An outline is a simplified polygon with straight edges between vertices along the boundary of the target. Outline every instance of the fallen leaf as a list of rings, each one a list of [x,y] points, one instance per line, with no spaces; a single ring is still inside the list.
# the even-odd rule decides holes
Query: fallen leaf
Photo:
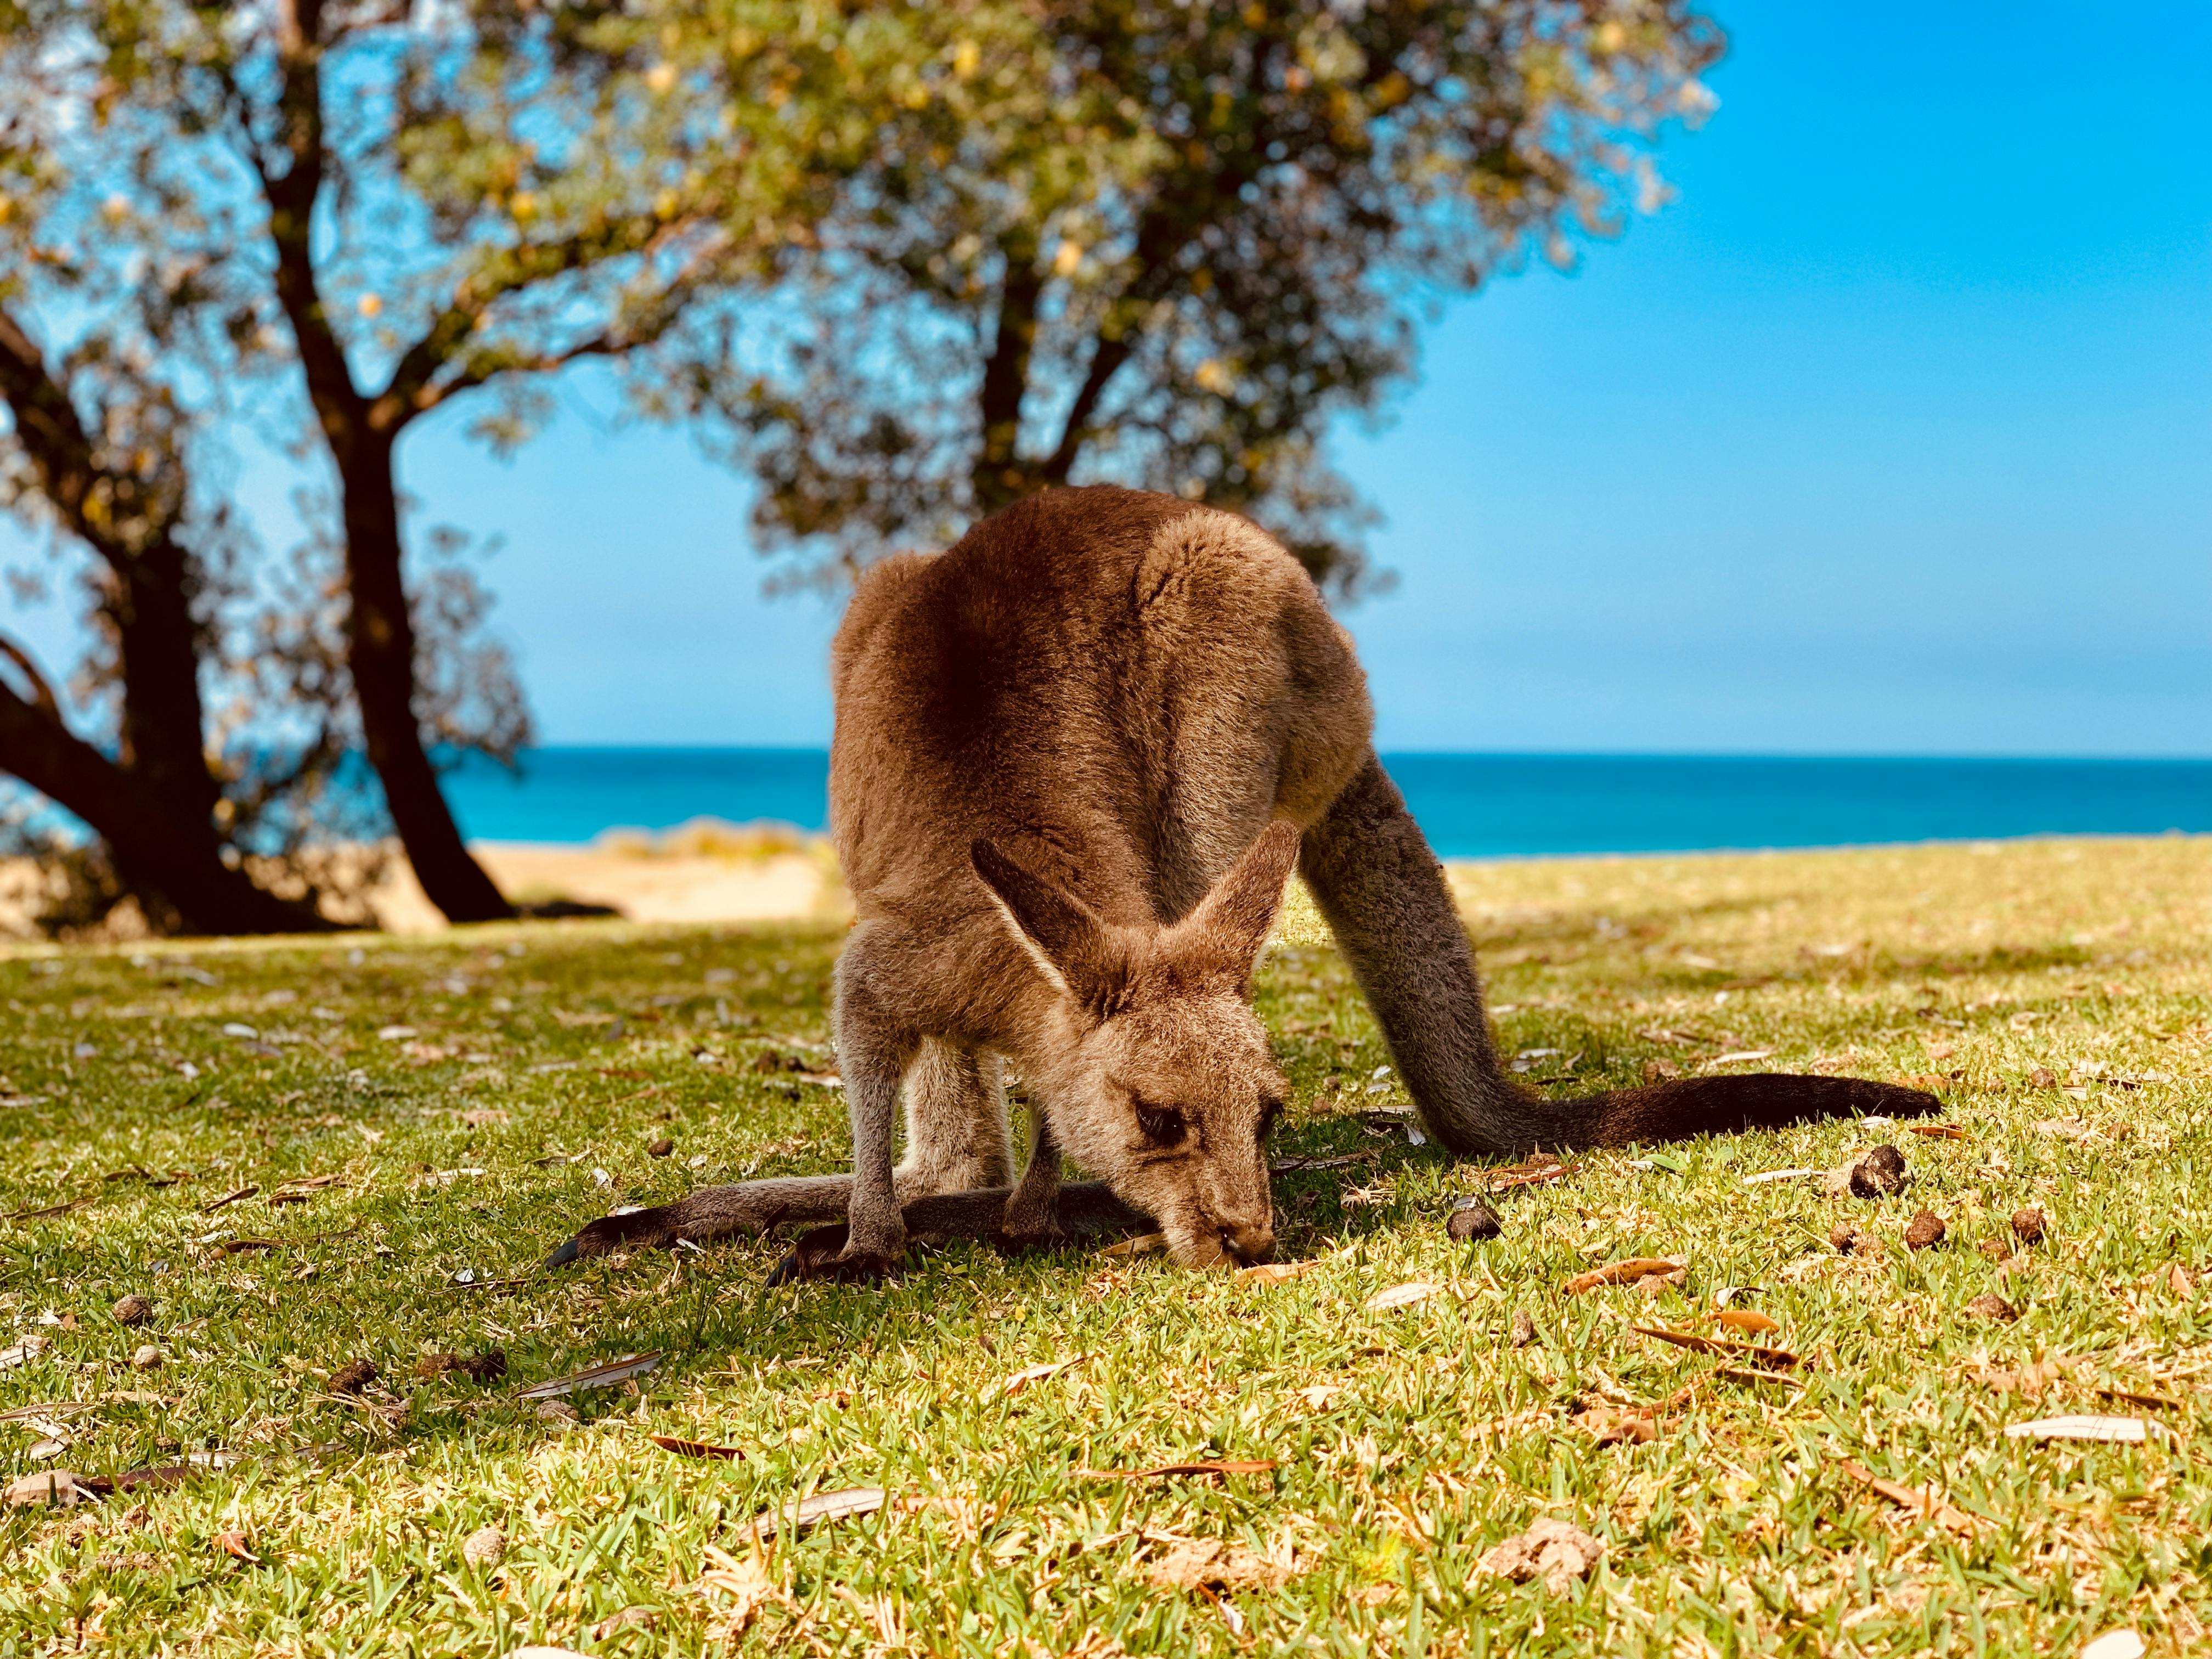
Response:
[[[224,1531],[217,1534],[214,1540],[217,1547],[226,1553],[239,1560],[250,1564],[259,1565],[262,1559],[251,1548],[244,1534],[237,1531]]]
[[[1650,1275],[1670,1276],[1683,1271],[1686,1263],[1681,1259],[1654,1258],[1631,1258],[1587,1272],[1567,1280],[1562,1286],[1563,1293],[1571,1296],[1582,1294],[1590,1290],[1604,1286],[1638,1281]]]
[[[1147,1569],[1146,1577],[1157,1589],[1218,1590],[1228,1592],[1278,1588],[1287,1582],[1295,1569],[1290,1561],[1256,1553],[1244,1547],[1212,1540],[1184,1540],[1176,1542],[1161,1559]]]
[[[97,1497],[98,1493],[74,1473],[64,1468],[24,1474],[9,1484],[4,1492],[5,1503],[11,1507],[35,1504],[69,1507]]]
[[[813,1494],[757,1516],[752,1524],[756,1534],[765,1539],[781,1530],[796,1532],[819,1522],[873,1513],[884,1507],[887,1494],[880,1487],[860,1487]]]
[[[1909,1132],[1926,1138],[1957,1141],[1966,1141],[1970,1137],[1965,1129],[1956,1125],[1946,1123],[1911,1123],[1904,1126]]]
[[[1574,1579],[1586,1575],[1603,1556],[1605,1546],[1594,1537],[1569,1523],[1548,1517],[1536,1521],[1522,1534],[1509,1539],[1485,1552],[1475,1565],[1474,1576],[1505,1577],[1517,1583],[1539,1577],[1550,1594],[1562,1596]]]
[[[1417,1304],[1439,1293],[1442,1287],[1430,1282],[1415,1280],[1408,1281],[1378,1291],[1368,1297],[1362,1305],[1370,1312],[1389,1310]]]
[[[2143,1407],[2159,1409],[2185,1409],[2185,1401],[2167,1396],[2131,1390],[2112,1385],[2098,1385],[2094,1391],[2103,1396]]]
[[[1276,1460],[1210,1460],[1158,1466],[1143,1469],[1122,1471],[1080,1468],[1073,1472],[1075,1478],[1090,1480],[1132,1480],[1153,1478],[1199,1477],[1217,1479],[1231,1474],[1254,1474],[1273,1471],[1277,1466]]]
[[[1480,1178],[1489,1191],[1498,1192],[1560,1181],[1577,1172],[1580,1166],[1540,1153],[1518,1164],[1484,1171]]]
[[[1032,1365],[1013,1374],[1003,1382],[997,1391],[1000,1395],[1012,1395],[1033,1382],[1047,1379],[1083,1362],[1088,1355],[1078,1355],[1067,1358]]]
[[[200,1206],[200,1213],[210,1213],[232,1204],[256,1195],[260,1190],[258,1185],[248,1185],[230,1192]]]
[[[2078,1119],[2069,1117],[2037,1121],[2033,1127],[2040,1133],[2075,1142],[2085,1142],[2097,1138],[2097,1131],[2087,1123]]]
[[[1825,1172],[1815,1167],[1795,1167],[1764,1171],[1744,1176],[1741,1185],[1750,1187],[1818,1176]]]
[[[1104,1256],[1129,1257],[1164,1250],[1166,1246],[1166,1237],[1163,1231],[1138,1236],[1105,1247],[1098,1253]]]
[[[2190,1271],[2179,1262],[2170,1263],[2166,1276],[2167,1288],[2175,1295],[2185,1297],[2193,1295],[2196,1289],[2196,1279]],[[0,1364],[7,1364],[3,1355],[0,1355]]]
[[[1260,1264],[1238,1270],[1235,1276],[1241,1281],[1272,1285],[1289,1281],[1325,1264],[1325,1257],[1294,1262]]]
[[[742,1449],[654,1433],[647,1437],[651,1442],[666,1450],[682,1455],[698,1458],[744,1461],[747,1455]]]
[[[2141,1418],[2069,1414],[2008,1425],[2005,1431],[2007,1437],[2043,1440],[2064,1439],[2112,1443],[2141,1443],[2147,1438],[2148,1425]]]
[[[1802,1363],[1799,1356],[1781,1348],[1711,1337],[1660,1328],[1631,1327],[1634,1333],[1692,1351],[1751,1361],[1761,1364],[1787,1368]]]
[[[1838,1464],[1844,1473],[1901,1508],[1917,1511],[1923,1516],[1950,1530],[1970,1533],[1974,1529],[1973,1519],[1936,1495],[1932,1488],[1920,1492],[1878,1476],[1853,1460],[1843,1459]]]
[[[1984,1368],[1978,1373],[1978,1379],[1985,1386],[1998,1393],[2017,1393],[2028,1399],[2037,1399],[2081,1362],[2075,1359],[2052,1357],[2040,1359],[2015,1369]]]
[[[1780,1328],[1778,1322],[1765,1314],[1754,1310],[1723,1308],[1714,1312],[1711,1317],[1725,1328],[1752,1334],[1778,1332]]]
[[[1601,1406],[1583,1414],[1583,1424],[1594,1431],[1595,1444],[1601,1447],[1616,1443],[1648,1443],[1656,1438],[1657,1426],[1651,1416],[1644,1412]]]
[[[2101,1633],[2084,1645],[2078,1659],[2142,1659],[2147,1650],[2142,1637],[2133,1629],[2118,1628]]]
[[[34,1334],[27,1334],[6,1348],[0,1348],[0,1370],[21,1367],[46,1348],[50,1339]]]
[[[1764,1048],[1734,1051],[1716,1056],[1705,1063],[1709,1067],[1771,1059],[1776,1051]]]
[[[580,1390],[612,1387],[658,1366],[663,1356],[659,1350],[626,1356],[560,1377],[535,1384],[520,1390],[515,1398],[528,1401],[544,1401]]]

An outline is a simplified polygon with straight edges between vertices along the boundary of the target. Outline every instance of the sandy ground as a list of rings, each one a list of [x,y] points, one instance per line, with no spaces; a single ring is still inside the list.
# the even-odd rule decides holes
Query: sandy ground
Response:
[[[502,891],[517,902],[557,898],[612,906],[630,921],[689,922],[805,919],[834,911],[842,893],[828,858],[800,853],[736,859],[676,854],[642,854],[592,846],[478,842],[472,848]],[[393,860],[384,880],[372,891],[371,902],[388,929],[404,933],[434,932],[445,923],[423,895],[404,860]]]
[[[844,915],[845,894],[827,848],[757,853],[713,854],[602,844],[587,846],[478,842],[472,848],[503,892],[519,902],[560,898],[611,906],[630,921],[691,922],[802,920]],[[422,933],[442,930],[444,919],[425,897],[404,858],[394,855],[367,896],[384,927],[397,933]],[[0,860],[0,939],[40,937],[30,920],[34,877],[28,860]],[[110,937],[128,938],[138,931],[126,920]]]

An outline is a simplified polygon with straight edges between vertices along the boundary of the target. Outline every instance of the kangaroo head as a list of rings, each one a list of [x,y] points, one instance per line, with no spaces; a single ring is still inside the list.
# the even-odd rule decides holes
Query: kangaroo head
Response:
[[[1060,1146],[1126,1201],[1158,1219],[1176,1259],[1185,1265],[1265,1261],[1273,1248],[1273,1206],[1265,1141],[1286,1088],[1250,1001],[1253,975],[1298,851],[1297,828],[1280,820],[1272,824],[1188,916],[1170,925],[1132,927],[1107,923],[1066,889],[1029,871],[986,840],[973,843],[972,861],[1009,927],[1053,993],[1054,1017],[1029,1059]]]

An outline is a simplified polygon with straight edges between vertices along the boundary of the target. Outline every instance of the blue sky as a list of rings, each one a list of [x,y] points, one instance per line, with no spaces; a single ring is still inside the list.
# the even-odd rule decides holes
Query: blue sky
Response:
[[[2200,4],[1866,6],[1750,0],[1717,8],[1734,46],[1711,79],[1722,106],[1702,132],[1671,136],[1661,160],[1679,198],[1564,274],[1541,267],[1500,279],[1427,331],[1421,376],[1379,434],[1346,433],[1341,453],[1389,521],[1376,548],[1401,585],[1352,612],[1389,748],[1823,753],[2212,755],[2212,151],[2202,112],[2212,71],[2212,9]],[[743,487],[672,434],[616,422],[613,399],[580,382],[556,427],[511,465],[492,460],[441,423],[409,440],[405,481],[433,517],[507,540],[486,569],[548,741],[821,744],[830,722],[824,659],[835,607],[812,597],[767,601],[744,535]]]

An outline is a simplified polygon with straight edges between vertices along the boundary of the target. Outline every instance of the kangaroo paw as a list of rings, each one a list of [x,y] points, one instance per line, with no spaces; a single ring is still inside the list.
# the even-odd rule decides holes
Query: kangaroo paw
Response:
[[[850,1251],[848,1227],[841,1224],[817,1228],[801,1236],[766,1280],[771,1285],[811,1280],[860,1285],[878,1285],[896,1279],[902,1264],[898,1259],[870,1253]]]
[[[677,1234],[666,1206],[605,1216],[586,1225],[578,1234],[557,1248],[545,1261],[546,1267],[566,1266],[581,1258],[605,1254],[629,1244],[649,1248],[670,1245]]]

